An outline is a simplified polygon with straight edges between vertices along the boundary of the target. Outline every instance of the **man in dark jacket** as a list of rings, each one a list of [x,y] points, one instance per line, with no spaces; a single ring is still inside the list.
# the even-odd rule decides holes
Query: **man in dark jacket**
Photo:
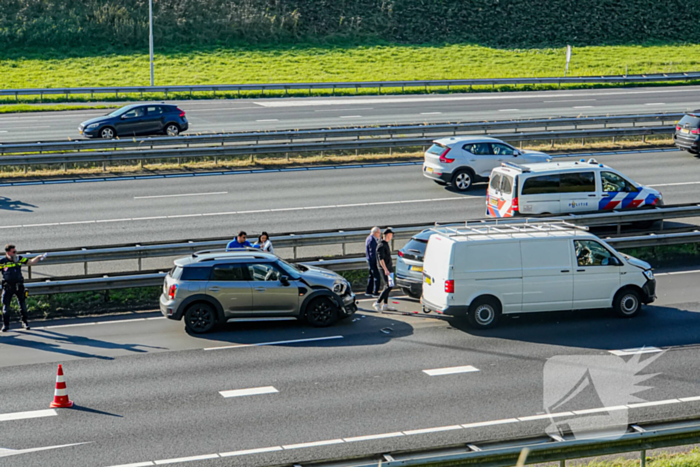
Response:
[[[46,259],[47,253],[30,259],[18,255],[14,244],[8,244],[5,248],[5,256],[0,258],[0,267],[2,270],[2,307],[3,325],[0,332],[5,332],[9,331],[10,325],[10,316],[9,314],[12,298],[16,297],[19,305],[21,322],[24,329],[29,330],[26,302],[26,290],[24,286],[24,279],[21,270],[21,265],[26,265],[30,266]]]
[[[391,242],[393,238],[393,232],[391,228],[386,228],[383,234],[383,239],[378,243],[377,250],[377,264],[385,286],[377,300],[373,306],[376,311],[396,311],[396,309],[388,305],[389,295],[394,284],[394,276],[393,261],[391,247]]]
[[[381,236],[381,230],[377,227],[373,227],[370,234],[366,240],[366,257],[369,269],[369,273],[368,284],[366,290],[366,296],[378,297],[381,283],[380,274],[377,261],[377,248],[379,240]]]

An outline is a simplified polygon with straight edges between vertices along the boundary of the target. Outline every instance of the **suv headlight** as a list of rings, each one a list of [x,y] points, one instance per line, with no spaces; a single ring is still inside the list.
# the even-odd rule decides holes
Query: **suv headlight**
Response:
[[[654,278],[653,271],[650,269],[648,270],[643,271],[644,276],[649,280],[653,280]]]
[[[88,129],[93,129],[98,127],[99,125],[99,123],[94,123],[89,125],[85,128]]]
[[[339,295],[343,295],[349,286],[349,284],[346,280],[341,282],[336,282],[333,286],[333,292]]]

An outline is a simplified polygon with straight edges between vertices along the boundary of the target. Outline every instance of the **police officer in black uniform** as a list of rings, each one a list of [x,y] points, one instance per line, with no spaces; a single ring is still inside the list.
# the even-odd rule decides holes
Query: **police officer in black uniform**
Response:
[[[27,321],[26,294],[24,283],[24,279],[21,270],[22,265],[32,265],[46,258],[47,253],[30,259],[20,256],[18,257],[15,245],[9,244],[5,246],[6,255],[0,259],[0,268],[2,268],[2,304],[3,326],[0,332],[6,332],[9,330],[10,322],[9,310],[13,296],[16,296],[19,304],[22,325],[24,329],[29,330],[30,328]]]

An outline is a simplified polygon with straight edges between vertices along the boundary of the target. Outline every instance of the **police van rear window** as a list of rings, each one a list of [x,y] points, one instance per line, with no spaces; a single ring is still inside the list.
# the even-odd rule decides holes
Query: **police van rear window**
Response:
[[[181,280],[186,281],[204,281],[209,280],[211,269],[210,267],[184,267],[181,277]]]

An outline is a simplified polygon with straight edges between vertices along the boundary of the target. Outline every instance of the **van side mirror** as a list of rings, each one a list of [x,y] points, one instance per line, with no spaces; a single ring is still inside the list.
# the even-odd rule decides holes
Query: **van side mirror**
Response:
[[[621,266],[622,264],[620,260],[616,257],[612,256],[608,258],[606,258],[600,263],[604,266],[608,265],[615,266]]]
[[[280,283],[284,286],[290,286],[289,277],[285,275],[281,275],[279,281],[280,279]]]

